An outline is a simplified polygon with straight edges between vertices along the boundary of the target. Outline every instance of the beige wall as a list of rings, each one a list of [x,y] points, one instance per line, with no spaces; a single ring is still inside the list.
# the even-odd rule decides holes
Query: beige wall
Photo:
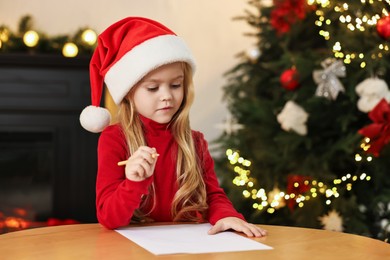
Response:
[[[255,40],[242,35],[251,29],[244,21],[233,21],[232,18],[244,14],[244,9],[250,8],[245,0],[137,0],[113,0],[109,1],[93,0],[68,0],[64,1],[50,0],[0,0],[0,23],[8,26],[13,30],[17,30],[18,22],[22,16],[29,14],[34,18],[34,28],[52,36],[63,34],[72,34],[82,27],[89,26],[99,33],[112,23],[127,16],[143,16],[157,20],[161,22],[183,37],[192,50],[197,62],[197,71],[195,75],[196,99],[192,109],[191,118],[192,127],[203,132],[209,142],[220,135],[221,131],[216,125],[222,123],[227,113],[226,107],[222,102],[222,87],[225,83],[224,73],[235,65],[239,61],[234,57],[238,52],[250,49]]]

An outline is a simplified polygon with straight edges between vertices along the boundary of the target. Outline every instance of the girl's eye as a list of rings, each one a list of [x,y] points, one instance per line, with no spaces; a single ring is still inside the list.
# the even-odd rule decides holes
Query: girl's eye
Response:
[[[177,89],[175,88],[179,88],[183,85],[180,83],[174,83],[176,84],[171,84],[171,87]]]
[[[158,89],[158,87],[156,86],[152,87],[148,87],[147,90],[151,92],[156,92]]]

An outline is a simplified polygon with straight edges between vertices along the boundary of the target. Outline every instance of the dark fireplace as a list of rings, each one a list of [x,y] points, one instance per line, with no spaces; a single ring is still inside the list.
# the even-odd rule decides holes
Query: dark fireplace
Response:
[[[49,220],[67,221],[71,220],[75,222],[96,222],[95,209],[95,188],[97,135],[86,132],[80,125],[78,119],[80,111],[90,103],[88,63],[89,57],[74,58],[70,59],[58,56],[48,55],[20,55],[0,54],[0,233],[31,227],[47,225]]]

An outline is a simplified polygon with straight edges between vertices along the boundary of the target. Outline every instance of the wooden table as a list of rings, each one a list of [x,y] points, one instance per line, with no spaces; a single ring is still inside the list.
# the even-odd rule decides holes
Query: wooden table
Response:
[[[278,259],[299,260],[312,259],[350,259],[357,260],[390,259],[390,244],[371,238],[343,233],[312,229],[280,226],[260,225],[268,231],[269,235],[263,238],[254,239],[275,249],[267,250],[224,253],[216,253],[196,255],[192,254],[184,254],[155,256],[126,238],[114,231],[106,229],[99,224],[80,224],[74,225],[46,227],[14,232],[0,235],[0,259],[6,260],[33,259],[49,259],[53,260],[62,259],[74,259],[78,260],[91,259],[106,259],[110,260],[131,259],[139,260],[148,259],[198,259],[206,260],[211,259],[215,260]]]

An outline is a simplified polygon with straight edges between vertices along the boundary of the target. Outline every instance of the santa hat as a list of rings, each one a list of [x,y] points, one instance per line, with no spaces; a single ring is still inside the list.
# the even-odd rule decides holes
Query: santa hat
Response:
[[[187,62],[195,71],[195,62],[191,53],[184,41],[168,28],[157,22],[146,18],[138,17],[129,17],[115,23],[109,27],[102,33],[98,36],[98,43],[90,62],[91,105],[85,107],[80,115],[80,123],[86,130],[96,133],[101,132],[110,122],[110,114],[107,109],[100,107],[103,90],[103,81],[115,102],[118,106],[122,100],[127,94],[132,87],[151,71],[163,65],[179,61]]]

